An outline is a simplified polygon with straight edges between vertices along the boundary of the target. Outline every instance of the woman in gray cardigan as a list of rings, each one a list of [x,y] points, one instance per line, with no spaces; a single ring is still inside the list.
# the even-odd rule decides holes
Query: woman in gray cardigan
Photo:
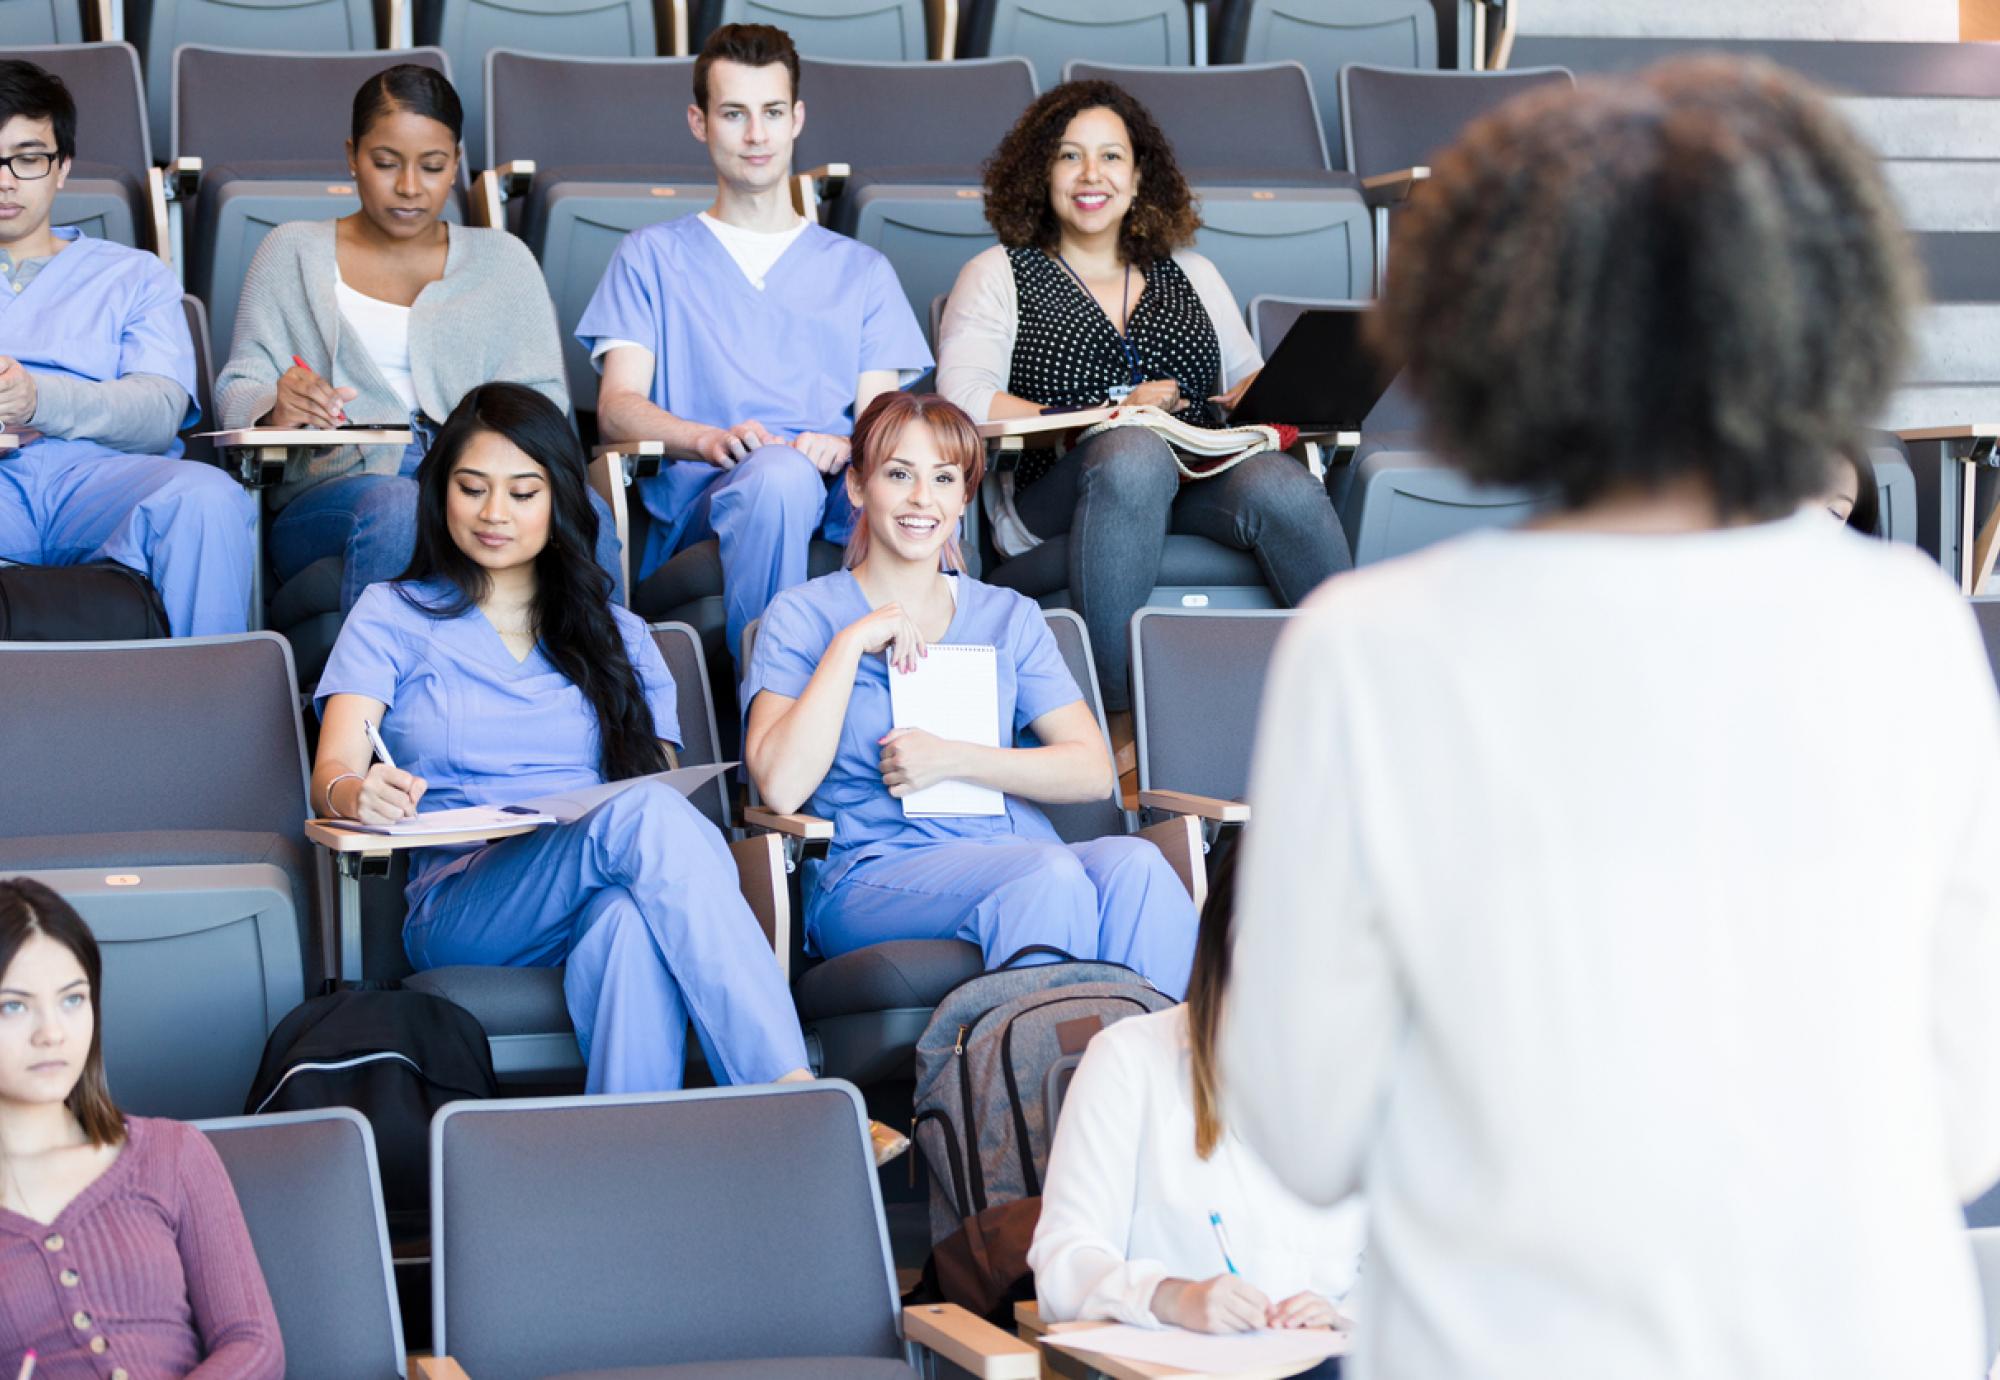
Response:
[[[452,84],[436,71],[404,63],[373,75],[356,94],[347,155],[362,209],[334,222],[292,222],[271,231],[258,250],[243,288],[230,358],[216,385],[221,425],[332,426],[347,422],[413,427],[419,439],[407,450],[341,446],[294,462],[282,484],[269,491],[269,558],[280,582],[330,554],[344,557],[340,607],[344,615],[368,584],[397,577],[411,557],[416,517],[415,471],[437,422],[470,390],[491,380],[524,383],[567,410],[563,360],[555,313],[538,266],[523,243],[503,230],[449,226],[440,218],[457,183],[462,111]],[[617,577],[617,537],[600,500],[599,558]]]

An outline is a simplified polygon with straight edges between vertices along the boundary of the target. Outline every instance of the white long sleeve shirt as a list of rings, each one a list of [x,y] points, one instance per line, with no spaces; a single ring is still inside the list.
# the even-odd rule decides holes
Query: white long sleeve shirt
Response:
[[[1221,1215],[1238,1271],[1275,1303],[1307,1290],[1339,1303],[1354,1283],[1366,1220],[1358,1198],[1327,1208],[1310,1206],[1282,1186],[1250,1147],[1227,1129],[1209,1160],[1196,1157],[1186,1006],[1116,1022],[1093,1037],[1068,1089],[1052,1148],[1037,1228],[1028,1259],[1036,1279],[1039,1308],[1045,1320],[1105,1319],[1159,1327],[1149,1303],[1164,1278],[1204,1280],[1227,1271],[1209,1213]]]
[[[1313,1202],[1364,1190],[1371,1220],[1355,1378],[1959,1380],[1982,1372],[1981,1324],[1960,1204],[2000,1176],[2000,708],[1968,610],[1932,564],[1807,513],[1779,522],[1701,535],[1628,537],[1528,531],[1482,534],[1334,580],[1311,599],[1277,651],[1260,723],[1222,1059],[1229,1114],[1285,1182]]]

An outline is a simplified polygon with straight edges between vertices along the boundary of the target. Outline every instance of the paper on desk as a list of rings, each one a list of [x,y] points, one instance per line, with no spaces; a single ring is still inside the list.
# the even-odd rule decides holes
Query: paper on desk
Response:
[[[406,838],[532,825],[572,822],[603,802],[644,781],[661,781],[688,795],[736,765],[735,761],[683,768],[547,795],[505,806],[475,806],[423,813],[385,826],[343,820],[337,822],[344,828],[367,833]]]
[[[1102,1327],[1044,1334],[1042,1341],[1070,1350],[1174,1367],[1199,1374],[1224,1375],[1283,1373],[1284,1368],[1306,1366],[1347,1352],[1352,1334],[1324,1329],[1263,1330],[1234,1334],[1203,1334],[1174,1328],[1150,1329],[1124,1324],[1112,1324]]]
[[[932,644],[909,673],[890,665],[889,678],[893,727],[918,728],[941,738],[995,747],[1000,746],[996,648],[991,645]],[[1005,797],[998,789],[950,779],[930,786],[901,799],[905,817],[998,816],[1005,814]]]

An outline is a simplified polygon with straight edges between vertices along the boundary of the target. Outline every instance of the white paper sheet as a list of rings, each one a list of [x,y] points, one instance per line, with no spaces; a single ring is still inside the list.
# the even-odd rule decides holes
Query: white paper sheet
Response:
[[[384,826],[344,820],[336,821],[341,827],[366,833],[405,838],[513,827],[526,824],[570,823],[604,801],[643,781],[661,781],[688,795],[734,766],[735,761],[684,768],[543,796],[502,807],[474,806],[442,811],[421,812],[415,817]]]
[[[891,665],[889,675],[893,727],[921,729],[941,738],[994,747],[1000,746],[996,648],[990,645],[934,644],[917,660],[916,669],[906,673]],[[901,799],[905,817],[970,816],[997,816],[1005,814],[1005,795],[989,787],[961,781],[942,781]]]
[[[1044,1335],[1043,1341],[1069,1350],[1169,1366],[1203,1375],[1265,1375],[1285,1373],[1285,1367],[1304,1368],[1349,1350],[1350,1333],[1319,1329],[1267,1330],[1235,1334],[1202,1334],[1174,1328],[1150,1329],[1124,1324],[1110,1324],[1105,1327]]]

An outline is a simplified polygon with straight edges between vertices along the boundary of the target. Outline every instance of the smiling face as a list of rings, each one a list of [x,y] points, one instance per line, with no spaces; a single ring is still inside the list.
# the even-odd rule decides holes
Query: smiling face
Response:
[[[493,574],[533,563],[549,541],[552,501],[548,471],[500,433],[481,429],[466,443],[453,467],[446,489],[446,522],[452,541],[468,558]]]
[[[873,466],[863,478],[850,469],[847,481],[849,494],[869,532],[868,560],[887,559],[937,569],[942,552],[955,533],[967,501],[967,478],[959,466],[946,459],[929,424],[914,419],[906,424],[887,456]]]
[[[39,239],[47,230],[55,194],[65,182],[70,169],[69,163],[51,161],[47,173],[37,178],[23,178],[12,168],[0,169],[0,249]],[[52,120],[15,115],[0,127],[0,155],[44,156],[53,161],[56,145]]]
[[[1066,126],[1050,169],[1050,204],[1066,235],[1087,237],[1120,227],[1138,189],[1138,178],[1128,127],[1117,113],[1105,107],[1095,107],[1079,112]]]
[[[95,1015],[88,977],[74,952],[39,929],[24,939],[0,980],[0,1103],[35,1106],[64,1102],[81,1078],[92,1043]]]
[[[719,59],[707,70],[708,109],[690,105],[688,116],[693,135],[707,145],[719,178],[743,192],[764,191],[783,182],[791,173],[792,147],[804,121],[804,104],[796,100],[790,73],[781,62],[755,66]]]
[[[457,145],[448,127],[439,121],[393,105],[370,124],[358,145],[350,140],[346,149],[365,217],[377,231],[393,239],[413,239],[431,232],[448,202],[457,176]]]

